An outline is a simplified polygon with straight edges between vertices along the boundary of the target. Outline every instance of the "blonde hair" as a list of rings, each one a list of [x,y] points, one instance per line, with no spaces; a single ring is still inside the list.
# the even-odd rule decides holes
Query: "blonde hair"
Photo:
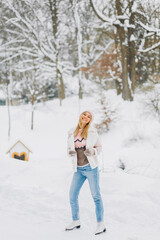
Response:
[[[81,128],[80,127],[81,120],[82,116],[82,114],[86,112],[90,113],[91,117],[91,118],[90,122],[86,124],[84,128],[82,129],[81,136],[82,137],[86,139],[87,139],[88,134],[88,130],[91,124],[92,119],[92,115],[90,111],[85,111],[80,114],[80,115],[78,124],[74,132],[74,136],[77,136],[78,133]]]

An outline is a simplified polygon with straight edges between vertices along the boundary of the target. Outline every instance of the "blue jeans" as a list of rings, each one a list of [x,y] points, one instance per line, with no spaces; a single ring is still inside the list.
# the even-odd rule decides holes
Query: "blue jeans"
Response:
[[[89,184],[92,196],[95,204],[96,210],[96,214],[97,222],[99,222],[103,221],[103,204],[100,192],[99,181],[99,174],[98,167],[93,169],[89,165],[82,167],[77,167],[77,172],[75,172],[73,177],[70,189],[70,202],[72,213],[72,219],[75,220],[79,220],[79,209],[78,198],[80,190],[82,186],[86,179],[88,179]]]

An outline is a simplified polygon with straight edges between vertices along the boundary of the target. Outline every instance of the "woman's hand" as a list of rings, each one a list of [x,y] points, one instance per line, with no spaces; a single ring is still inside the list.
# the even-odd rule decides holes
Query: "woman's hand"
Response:
[[[88,158],[88,156],[92,156],[96,154],[95,153],[94,149],[88,149],[84,151],[84,153]]]
[[[67,153],[72,157],[76,155],[76,151],[72,150],[71,150]]]

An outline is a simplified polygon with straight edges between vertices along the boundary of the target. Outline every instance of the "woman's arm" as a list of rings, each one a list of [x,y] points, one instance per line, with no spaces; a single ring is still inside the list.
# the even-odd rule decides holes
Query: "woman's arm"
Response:
[[[102,151],[102,147],[100,139],[98,133],[97,135],[97,140],[95,146],[94,144],[95,155],[101,154],[99,153]]]
[[[71,147],[72,144],[75,144],[73,143],[71,144],[72,139],[74,141],[72,138],[71,140],[73,133],[69,131],[68,133],[67,144],[67,150],[68,156],[70,156],[71,157],[76,155],[75,147],[74,149],[73,146]]]
[[[67,152],[69,156],[69,152],[71,149],[69,142],[69,138],[71,137],[71,133],[69,132],[68,131],[67,142]]]

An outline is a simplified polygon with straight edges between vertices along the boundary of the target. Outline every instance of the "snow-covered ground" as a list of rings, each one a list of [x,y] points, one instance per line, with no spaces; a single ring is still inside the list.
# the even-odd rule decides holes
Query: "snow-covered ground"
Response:
[[[87,98],[79,102],[76,97],[66,99],[60,108],[58,100],[51,101],[44,104],[39,104],[36,108],[35,115],[34,130],[30,131],[30,126],[31,110],[29,105],[23,106],[11,107],[11,137],[9,141],[7,136],[8,128],[7,107],[0,107],[0,225],[0,235],[2,240],[54,240],[69,240],[73,239],[82,240],[98,239],[119,240],[159,240],[160,236],[160,150],[160,124],[154,119],[147,117],[143,114],[143,108],[138,97],[133,103],[125,102],[111,93],[110,99],[117,104],[119,110],[118,115],[118,120],[111,126],[109,131],[101,136],[103,151],[104,170],[100,175],[100,184],[104,203],[105,215],[105,222],[107,229],[107,233],[97,236],[93,235],[97,224],[94,209],[94,204],[92,200],[87,181],[84,185],[79,196],[81,221],[82,225],[81,229],[68,232],[64,231],[65,227],[71,220],[71,215],[68,196],[69,188],[73,173],[71,164],[66,152],[66,148],[67,132],[69,128],[77,124],[79,113],[79,104],[80,102],[80,112],[85,109],[93,110],[95,114],[95,122],[98,115],[98,105],[94,99]],[[19,139],[33,152],[28,162],[13,159],[6,155],[7,150]],[[118,167],[121,162],[126,166],[124,171]]]

